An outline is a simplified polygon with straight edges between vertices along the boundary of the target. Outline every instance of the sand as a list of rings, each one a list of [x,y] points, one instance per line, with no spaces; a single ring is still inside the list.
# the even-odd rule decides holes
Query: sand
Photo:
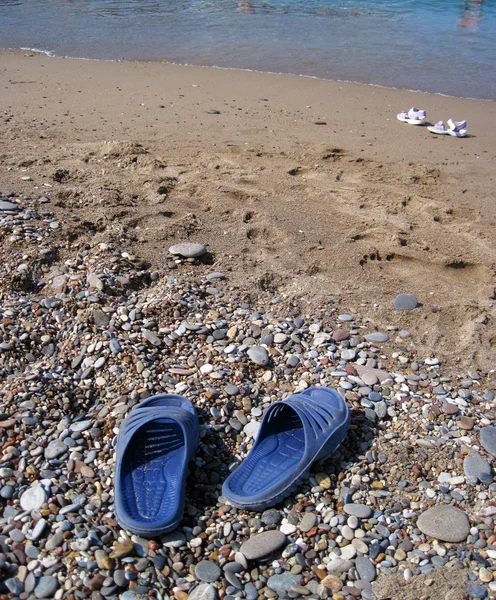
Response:
[[[419,357],[436,356],[454,370],[495,369],[495,226],[494,161],[496,149],[495,103],[292,76],[171,65],[163,63],[109,62],[56,58],[30,52],[0,50],[0,104],[2,108],[0,138],[0,192],[33,197],[45,195],[62,226],[57,237],[61,262],[88,240],[126,237],[125,248],[158,269],[168,262],[168,246],[183,240],[207,243],[214,264],[198,266],[198,275],[223,270],[233,288],[245,295],[281,299],[278,311],[297,306],[303,314],[316,307],[361,314],[370,329],[393,327],[411,331]],[[426,109],[430,121],[467,118],[470,137],[463,139],[430,134],[426,129],[397,122],[396,113],[413,105]],[[408,313],[393,310],[393,298],[402,291],[415,294],[422,306]],[[2,255],[22,250],[0,235]]]

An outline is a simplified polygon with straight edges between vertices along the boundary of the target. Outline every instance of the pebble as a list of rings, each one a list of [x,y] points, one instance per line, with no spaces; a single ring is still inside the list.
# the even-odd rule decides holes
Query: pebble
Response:
[[[485,587],[478,584],[473,583],[469,583],[468,585],[467,583],[467,591],[471,598],[474,598],[483,599],[487,597],[487,590]]]
[[[397,295],[393,303],[394,309],[401,311],[410,311],[414,309],[418,306],[418,301],[415,295],[408,293],[403,293],[398,295]]]
[[[300,523],[299,528],[302,532],[307,532],[311,530],[315,525],[317,522],[317,516],[313,513],[305,513],[304,517],[303,518]]]
[[[134,549],[134,543],[129,539],[119,541],[115,542],[113,550],[109,556],[112,558],[122,558],[129,555]]]
[[[8,201],[2,200],[0,200],[0,211],[17,211],[21,210],[21,207],[17,204]]]
[[[60,440],[54,440],[48,444],[45,450],[45,457],[49,460],[55,459],[59,457],[68,451],[68,448],[65,443]]]
[[[262,513],[261,518],[262,522],[266,525],[276,525],[281,522],[282,517],[280,511],[276,509],[268,509]]]
[[[374,332],[364,336],[366,340],[370,342],[381,343],[387,342],[389,340],[389,336],[385,333],[381,332]]]
[[[218,595],[217,588],[207,583],[205,583],[197,586],[189,593],[188,600],[218,600]]]
[[[45,598],[49,598],[53,597],[59,586],[58,580],[55,577],[46,575],[48,576],[42,576],[35,587],[34,592],[36,598],[40,599]]]
[[[462,542],[468,537],[470,530],[470,525],[466,514],[461,510],[455,507],[448,505],[436,505],[422,513],[417,520],[417,526],[421,532],[428,536],[442,541],[451,542]]]
[[[353,360],[356,356],[356,352],[354,350],[350,349],[346,349],[341,352],[341,358],[344,360],[349,361]]]
[[[196,258],[201,256],[205,254],[207,250],[206,246],[198,243],[193,243],[185,242],[183,243],[179,243],[169,247],[169,253],[173,255],[177,255],[181,256],[185,258]]]
[[[496,427],[491,426],[481,428],[480,433],[480,442],[483,448],[489,453],[493,456],[496,456]]]
[[[267,351],[264,347],[260,346],[253,346],[248,349],[247,353],[250,359],[256,364],[260,366],[264,366],[268,364],[269,360],[269,356]]]
[[[296,575],[288,573],[282,573],[284,574],[275,575],[271,576],[267,581],[267,586],[272,590],[281,598],[285,597],[288,592],[292,586],[297,585],[301,579],[301,575]]]
[[[466,455],[463,465],[465,476],[477,478],[480,482],[489,484],[493,483],[493,472],[490,463],[484,458],[476,453]]]
[[[325,473],[317,473],[315,476],[316,481],[318,485],[319,486],[326,490],[331,488],[331,480],[329,476]]]
[[[355,516],[361,519],[365,519],[369,518],[374,514],[371,508],[367,506],[359,504],[348,503],[344,505],[343,509],[346,514]]]
[[[357,556],[355,563],[358,574],[360,578],[365,581],[370,582],[374,581],[376,577],[376,568],[374,564],[366,557],[362,556]]]
[[[10,578],[5,580],[5,585],[9,591],[13,596],[19,596],[24,590],[24,586],[22,582],[18,579],[16,578]]]
[[[207,560],[203,560],[198,563],[195,568],[195,573],[196,577],[202,581],[209,582],[215,582],[220,578],[221,574],[221,569],[217,564],[212,561]]]
[[[270,530],[253,536],[241,545],[240,552],[249,560],[256,560],[274,552],[286,543],[286,535],[278,530]]]
[[[147,600],[149,597],[149,588],[144,586],[137,586],[129,590],[127,590],[120,596],[120,600]],[[210,598],[206,598],[203,600],[210,600]],[[215,597],[213,600],[217,600]],[[199,598],[196,600],[200,600]]]
[[[47,495],[44,489],[41,485],[36,485],[38,486],[28,488],[22,495],[20,501],[21,507],[26,511],[30,512],[34,510],[39,510],[45,503],[47,499]]]

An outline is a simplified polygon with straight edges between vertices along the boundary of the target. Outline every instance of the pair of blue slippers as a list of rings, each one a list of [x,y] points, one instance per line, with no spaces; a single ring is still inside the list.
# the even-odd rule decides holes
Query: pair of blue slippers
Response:
[[[115,490],[115,512],[117,520],[124,529],[145,537],[155,537],[176,529],[182,520],[185,500],[185,488],[188,464],[195,452],[199,436],[198,417],[192,403],[182,396],[169,394],[151,397],[140,403],[122,423],[116,447]],[[350,413],[345,400],[335,390],[319,387],[312,387],[286,400],[272,404],[265,413],[256,441],[246,458],[224,483],[222,491],[225,498],[236,507],[249,510],[262,510],[277,504],[294,490],[301,479],[307,475],[313,462],[326,459],[333,454],[346,437],[350,423]]]

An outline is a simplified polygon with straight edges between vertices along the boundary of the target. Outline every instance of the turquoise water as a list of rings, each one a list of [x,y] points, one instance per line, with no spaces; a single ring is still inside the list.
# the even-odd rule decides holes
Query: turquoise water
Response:
[[[298,74],[485,99],[496,99],[496,0],[267,0],[41,0],[0,0],[0,47],[18,47],[33,48],[64,56],[106,59],[165,60],[172,62]]]

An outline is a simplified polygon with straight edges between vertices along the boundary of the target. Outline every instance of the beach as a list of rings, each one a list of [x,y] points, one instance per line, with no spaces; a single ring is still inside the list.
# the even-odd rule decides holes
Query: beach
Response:
[[[410,329],[426,352],[449,358],[455,364],[494,367],[495,206],[493,172],[496,136],[488,125],[494,119],[494,103],[296,77],[206,68],[182,67],[161,63],[113,62],[63,59],[19,51],[2,51],[2,105],[4,109],[2,187],[7,192],[48,195],[57,216],[76,215],[104,237],[108,225],[133,232],[132,250],[157,268],[165,263],[169,245],[187,238],[207,244],[219,268],[230,271],[230,283],[253,295],[266,294],[301,303],[302,308],[330,303],[348,311],[359,307],[376,324]],[[463,139],[433,135],[423,128],[397,122],[396,113],[413,105],[426,109],[429,120],[468,119],[470,137]],[[423,307],[406,315],[391,308],[396,294],[414,293]],[[60,241],[76,229],[75,237],[89,235],[80,225],[65,224],[69,230],[60,229]],[[61,182],[54,179],[55,171],[68,171]]]
[[[496,150],[495,103],[298,76],[151,62],[102,61],[51,57],[30,50],[0,50],[0,239],[2,258],[0,269],[0,451],[0,598],[52,598],[216,600],[282,598],[393,600],[495,598],[496,531],[494,518],[495,392],[496,215],[494,169]],[[124,531],[115,518],[113,502],[116,439],[123,419],[145,397],[171,392],[189,397],[200,415],[200,442],[190,470],[184,519],[178,529],[152,540]],[[346,441],[330,460],[311,469],[296,491],[276,507],[261,511],[236,510],[221,493],[222,482],[251,449],[268,406],[314,386],[336,387],[348,403],[352,424]],[[396,114],[412,107],[426,109],[428,122],[467,119],[469,136],[460,139],[397,121]]]

